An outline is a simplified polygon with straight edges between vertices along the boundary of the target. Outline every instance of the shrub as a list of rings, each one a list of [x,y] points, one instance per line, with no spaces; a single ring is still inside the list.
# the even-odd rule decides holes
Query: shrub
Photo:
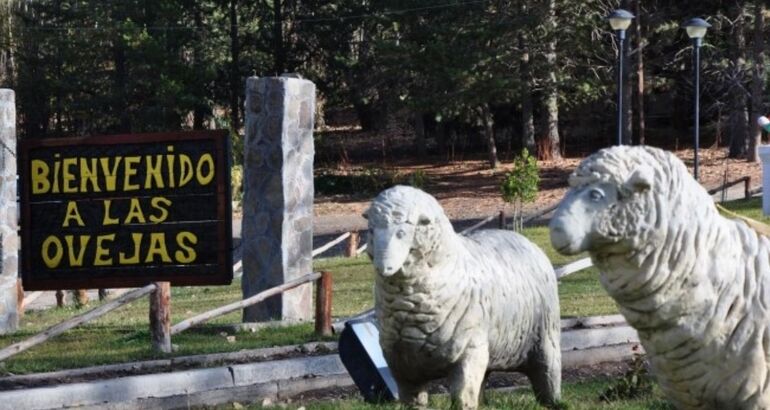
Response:
[[[530,155],[525,147],[519,156],[515,157],[513,161],[513,169],[507,173],[501,184],[501,191],[504,202],[513,203],[514,213],[514,229],[518,231],[523,228],[523,204],[531,202],[535,200],[537,196],[539,180],[538,167],[536,158]]]

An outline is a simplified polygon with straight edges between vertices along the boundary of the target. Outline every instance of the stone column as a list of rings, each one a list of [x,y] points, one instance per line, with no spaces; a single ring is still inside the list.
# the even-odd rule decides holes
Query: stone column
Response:
[[[244,183],[242,233],[243,268],[242,289],[244,298],[252,296],[264,290],[312,272],[312,238],[314,186],[313,182],[315,86],[312,82],[298,78],[280,77],[260,78],[252,77],[247,79],[244,154]],[[272,320],[311,320],[312,316],[312,283],[287,292],[245,309],[243,316],[244,322]]]
[[[770,215],[770,145],[762,145],[757,148],[760,159],[762,163],[763,175],[762,174],[763,200],[763,215]]]
[[[18,235],[16,142],[15,123],[16,119],[15,110],[15,96],[13,91],[8,89],[0,89],[0,335],[14,332],[18,326],[17,293],[19,239]]]

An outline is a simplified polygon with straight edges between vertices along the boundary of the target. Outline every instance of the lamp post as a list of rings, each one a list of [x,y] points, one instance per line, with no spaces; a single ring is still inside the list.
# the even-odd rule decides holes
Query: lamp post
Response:
[[[624,51],[624,43],[626,31],[630,25],[634,15],[626,10],[622,9],[616,9],[607,18],[611,27],[616,33],[618,39],[619,55],[618,59],[617,80],[617,91],[618,101],[617,105],[618,109],[617,116],[617,145],[623,145],[623,139],[623,73]]]
[[[694,164],[693,173],[696,181],[699,179],[699,140],[700,92],[700,49],[702,44],[702,40],[711,25],[701,18],[693,18],[684,23],[688,37],[693,40],[693,61],[694,83],[695,96],[694,97]]]

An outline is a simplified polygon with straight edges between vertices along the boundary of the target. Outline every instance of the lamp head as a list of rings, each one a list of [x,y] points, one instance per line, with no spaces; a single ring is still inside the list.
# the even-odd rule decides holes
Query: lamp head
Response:
[[[702,39],[705,35],[707,31],[711,26],[708,22],[700,18],[692,18],[683,24],[683,26],[686,30],[688,37],[692,39]]]
[[[631,23],[631,21],[635,16],[627,10],[621,9],[617,9],[612,12],[607,18],[611,26],[614,31],[623,31],[627,30]]]

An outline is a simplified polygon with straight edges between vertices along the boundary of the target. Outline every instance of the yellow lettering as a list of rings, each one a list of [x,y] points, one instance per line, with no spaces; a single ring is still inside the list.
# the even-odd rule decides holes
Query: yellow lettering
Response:
[[[63,256],[63,249],[61,241],[57,237],[52,235],[48,237],[43,241],[41,249],[41,254],[44,262],[47,267],[52,269],[57,267],[60,263]],[[51,253],[51,249],[52,245],[54,248],[54,252],[52,257]]]
[[[155,259],[155,255],[160,255],[162,261],[168,263],[172,262],[167,250],[165,238],[165,233],[150,233],[150,240],[149,249],[145,259],[145,263],[153,263]]]
[[[135,198],[131,198],[130,207],[128,214],[125,220],[125,224],[133,223],[134,218],[137,222],[141,223],[145,223],[146,221],[142,211],[141,206],[139,199]]]
[[[195,250],[189,245],[196,245],[198,241],[197,237],[191,232],[186,231],[182,231],[176,235],[176,239],[177,245],[182,249],[176,251],[175,254],[176,261],[179,263],[190,263],[194,262],[197,256]],[[188,246],[185,241],[189,242]]]
[[[132,233],[132,238],[134,246],[134,251],[133,255],[129,258],[127,258],[125,252],[119,252],[119,264],[123,265],[138,264],[140,261],[140,247],[143,234],[141,233]]]
[[[166,154],[167,165],[169,185],[170,189],[175,187],[174,174],[174,160],[175,156],[172,154]],[[167,146],[167,152],[171,153],[175,150],[173,146]]]
[[[103,226],[110,225],[114,225],[119,223],[119,219],[111,217],[110,214],[111,200],[103,200],[104,210]]]
[[[109,256],[110,251],[109,248],[105,248],[103,245],[106,241],[112,242],[115,238],[115,234],[110,234],[106,235],[101,235],[97,236],[95,254],[93,266],[109,266],[113,264],[112,258],[104,258]]]
[[[76,180],[76,175],[72,171],[72,167],[77,165],[77,158],[66,158],[62,161],[63,163],[62,176],[63,180],[63,184],[62,191],[65,193],[77,193],[77,186],[70,183]]]
[[[154,223],[160,223],[164,221],[168,218],[169,213],[167,208],[172,205],[172,201],[166,198],[162,197],[155,197],[151,199],[151,206],[160,212],[160,215],[150,215],[149,220]]]
[[[61,166],[61,162],[57,159],[60,158],[60,154],[55,154],[54,157],[56,159],[54,163],[53,185],[52,189],[52,193],[59,193],[59,175]]]
[[[90,182],[92,187],[92,192],[101,192],[98,183],[98,179],[97,158],[92,158],[88,159],[84,158],[80,158],[80,170],[81,180],[80,189],[82,193],[88,192],[87,182]],[[88,160],[90,160],[90,166],[89,168]]]
[[[159,188],[164,188],[164,186],[161,169],[162,163],[162,155],[155,155],[155,162],[152,161],[152,156],[149,155],[145,156],[146,166],[146,173],[144,189],[150,189],[154,187]]]
[[[83,266],[83,262],[86,249],[88,243],[90,239],[90,235],[80,235],[80,248],[79,252],[77,256],[75,256],[74,245],[74,239],[73,235],[65,235],[65,241],[67,245],[68,249],[69,264],[73,267],[78,267]]]
[[[138,184],[131,184],[131,178],[137,174],[136,165],[141,161],[141,157],[137,156],[131,156],[129,157],[125,157],[124,164],[124,183],[123,190],[126,191],[138,190],[141,186]]]
[[[50,188],[50,183],[47,178],[50,171],[48,165],[42,160],[31,160],[31,171],[32,193],[35,194],[43,194],[48,192]]]
[[[116,186],[117,171],[121,161],[123,157],[117,156],[113,158],[115,162],[111,170],[110,167],[110,157],[103,157],[99,159],[105,179],[106,190],[110,192],[116,190],[117,184]]]
[[[197,164],[196,170],[196,174],[197,180],[200,185],[207,185],[213,180],[215,172],[214,171],[214,164],[213,157],[209,153],[202,155]],[[208,173],[204,176],[202,169],[203,165],[207,165],[208,169]]]
[[[193,170],[193,165],[190,157],[182,153],[179,158],[180,160],[180,181],[178,186],[182,187],[188,183],[194,177]]]
[[[61,227],[69,227],[70,221],[72,218],[76,222],[78,226],[85,226],[85,225],[79,213],[77,202],[73,201],[68,201],[66,213],[64,220]]]

